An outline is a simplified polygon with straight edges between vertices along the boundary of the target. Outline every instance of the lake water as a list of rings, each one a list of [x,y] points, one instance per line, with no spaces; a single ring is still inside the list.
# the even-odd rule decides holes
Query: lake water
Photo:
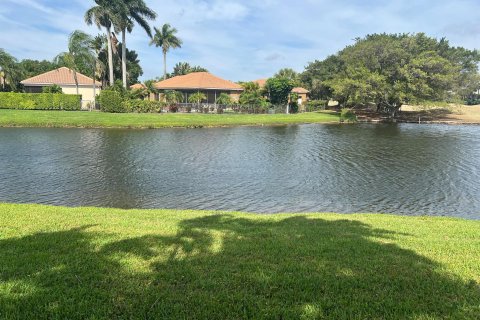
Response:
[[[0,128],[0,202],[31,203],[72,206],[92,206],[130,208],[155,208],[208,209],[267,213],[288,212],[377,212],[416,215],[422,214],[480,219],[480,126],[417,125],[413,124],[383,125],[310,125],[271,127],[249,127],[202,129],[130,130],[104,129],[54,129]]]

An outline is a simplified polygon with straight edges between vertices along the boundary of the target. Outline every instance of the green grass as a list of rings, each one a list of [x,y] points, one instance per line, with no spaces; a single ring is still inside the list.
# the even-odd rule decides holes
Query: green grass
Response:
[[[51,207],[47,206],[0,204],[0,318],[5,319],[339,319],[480,319],[480,222],[445,218],[409,217],[382,215],[294,214],[276,215],[260,215],[240,213],[164,210],[131,210]]]
[[[108,128],[157,128],[180,127],[212,127],[246,125],[279,125],[309,123],[320,123],[339,122],[339,117],[336,113],[328,112],[319,112],[287,115],[283,114],[266,114],[260,115],[238,114],[122,114],[114,114],[97,112],[65,111],[44,111],[22,110],[10,110],[0,109],[0,126],[16,127],[74,127],[97,128],[107,127]]]

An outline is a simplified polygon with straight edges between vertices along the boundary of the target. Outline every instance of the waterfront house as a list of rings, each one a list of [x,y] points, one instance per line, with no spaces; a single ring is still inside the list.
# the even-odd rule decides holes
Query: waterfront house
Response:
[[[195,72],[186,75],[178,76],[155,83],[154,86],[160,93],[171,90],[182,92],[184,98],[183,102],[187,103],[189,95],[199,92],[201,92],[205,94],[207,98],[207,103],[214,104],[222,92],[228,94],[234,101],[238,101],[240,95],[243,91],[243,88],[238,84],[218,77],[207,72]]]
[[[24,91],[28,93],[41,93],[44,87],[55,85],[59,86],[64,94],[77,94],[77,90],[73,72],[70,68],[62,67],[21,81],[24,87]],[[101,83],[76,71],[76,73],[78,84],[78,92],[81,96],[82,102],[82,108],[85,109],[92,105],[95,100],[95,96],[98,95],[101,89]]]

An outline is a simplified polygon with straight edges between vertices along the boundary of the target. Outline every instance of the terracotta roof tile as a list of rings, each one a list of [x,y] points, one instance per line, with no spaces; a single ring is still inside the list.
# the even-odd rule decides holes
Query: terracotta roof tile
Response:
[[[160,89],[168,89],[172,90],[179,89],[206,89],[229,90],[235,90],[242,91],[243,89],[241,86],[233,82],[219,78],[207,72],[197,72],[181,76],[177,76],[166,80],[155,83],[155,88]]]
[[[43,85],[54,85],[52,84],[61,85],[75,85],[75,82],[72,70],[66,67],[62,67],[36,76],[35,76],[25,80],[21,81],[22,84],[27,85],[34,85],[38,86]],[[78,84],[82,86],[92,86],[93,82],[93,79],[82,74],[78,72],[77,73]],[[101,86],[100,82],[96,81],[96,86]]]
[[[291,92],[293,93],[302,94],[307,94],[311,92],[306,89],[301,87],[295,87],[297,88],[293,88]]]
[[[145,85],[141,83],[137,83],[137,84],[132,85],[131,84],[130,89],[134,90],[145,89],[146,87]]]
[[[251,81],[258,84],[260,88],[264,88],[266,84],[267,80],[268,79],[257,79],[259,80]]]

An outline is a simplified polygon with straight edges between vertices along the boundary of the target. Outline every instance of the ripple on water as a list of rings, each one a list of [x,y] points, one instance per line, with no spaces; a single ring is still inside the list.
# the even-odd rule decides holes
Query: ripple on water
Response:
[[[271,213],[324,211],[333,212],[374,212],[460,216],[480,220],[480,126],[413,125],[372,125],[338,126],[312,125],[253,128],[227,128],[192,130],[122,130],[30,129],[0,128],[0,201],[13,202],[29,202],[71,206],[86,205],[131,208],[159,208],[212,209]]]

